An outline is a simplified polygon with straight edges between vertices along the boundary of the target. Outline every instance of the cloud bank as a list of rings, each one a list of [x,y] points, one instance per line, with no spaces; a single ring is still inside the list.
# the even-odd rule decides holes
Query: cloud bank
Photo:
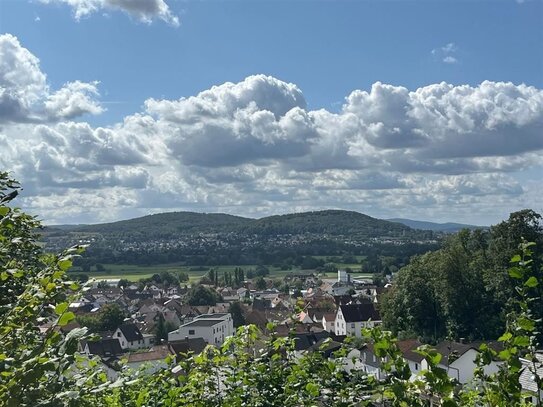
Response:
[[[98,12],[121,11],[141,22],[149,24],[155,20],[161,20],[173,26],[179,26],[179,18],[172,13],[167,3],[163,0],[39,0],[45,4],[65,4],[69,6],[73,9],[76,20],[87,17],[92,14]]]
[[[24,205],[52,222],[96,222],[166,210],[220,211],[250,216],[329,208],[351,209],[382,217],[405,217],[487,223],[505,217],[510,211],[529,206],[539,211],[535,190],[543,184],[534,174],[543,169],[543,90],[522,84],[486,81],[474,86],[437,83],[414,90],[377,82],[368,90],[355,90],[348,94],[340,111],[309,110],[302,91],[296,85],[265,75],[253,75],[238,83],[224,83],[194,95],[174,100],[147,99],[142,110],[104,128],[74,119],[84,114],[100,114],[98,83],[69,82],[59,90],[50,90],[37,58],[10,35],[0,36],[0,143],[6,147],[0,156],[0,168],[8,169],[25,184]]]

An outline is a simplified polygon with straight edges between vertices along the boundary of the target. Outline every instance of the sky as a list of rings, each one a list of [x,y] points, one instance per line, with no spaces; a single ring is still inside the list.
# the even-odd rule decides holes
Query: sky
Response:
[[[509,213],[525,208],[543,212],[543,0],[312,1],[308,0],[0,0],[0,170],[8,171],[24,185],[18,205],[49,223],[99,223],[170,211],[220,212],[250,217],[332,208],[358,211],[378,218],[407,218],[440,222],[451,221],[489,226],[507,218]]]

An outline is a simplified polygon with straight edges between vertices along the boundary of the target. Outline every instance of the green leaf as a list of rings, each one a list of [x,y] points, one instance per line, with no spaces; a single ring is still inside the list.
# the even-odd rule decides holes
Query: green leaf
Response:
[[[528,287],[532,288],[537,286],[538,284],[538,279],[537,281],[536,277],[532,276],[523,284],[527,287]]]
[[[514,345],[522,347],[528,347],[530,344],[530,338],[527,336],[526,336],[522,335],[524,336],[519,336],[515,338],[513,342],[514,344]]]
[[[508,332],[505,332],[499,339],[498,337],[498,341],[503,342],[510,340],[512,337],[513,336],[512,333]]]
[[[68,270],[72,265],[72,261],[68,259],[61,259],[60,261],[59,259],[58,266],[59,268],[64,271]]]
[[[511,354],[509,350],[508,351],[507,349],[500,352],[499,351],[498,357],[501,359],[506,361],[510,359],[511,358]]]
[[[511,258],[510,262],[512,263],[516,263],[521,261],[521,256],[517,254],[518,255],[515,255]]]
[[[517,267],[513,267],[508,270],[508,272],[509,276],[513,278],[518,279],[522,278],[522,276],[523,274],[521,269]]]
[[[0,206],[0,216],[5,216],[9,213],[10,209],[9,207],[4,206]]]
[[[64,326],[66,325],[75,318],[75,314],[72,312],[65,312],[60,318],[58,322],[59,327],[60,326]]]
[[[64,313],[68,307],[68,304],[66,303],[59,303],[55,308],[55,313],[58,315],[60,315]]]
[[[535,322],[532,320],[525,317],[521,317],[520,319],[519,317],[518,324],[519,326],[526,331],[533,331],[535,327]]]
[[[319,387],[317,384],[309,382],[305,387],[305,388],[311,396],[316,397],[319,395]]]

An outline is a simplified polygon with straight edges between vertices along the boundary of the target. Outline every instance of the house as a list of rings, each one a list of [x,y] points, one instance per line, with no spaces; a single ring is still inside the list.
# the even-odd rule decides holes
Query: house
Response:
[[[154,344],[154,335],[146,335],[142,334],[138,327],[132,323],[125,323],[116,329],[113,334],[112,337],[119,341],[122,349],[137,349],[148,348]]]
[[[200,315],[191,321],[180,326],[177,330],[173,331],[168,334],[168,341],[182,340],[188,338],[201,338],[209,344],[220,346],[224,342],[225,338],[234,334],[234,329],[232,317],[230,313],[218,313],[214,314],[206,314]]]
[[[322,319],[322,323],[323,329],[327,331],[328,332],[335,332],[335,323],[336,313],[334,312],[327,312],[323,314]]]
[[[335,333],[338,335],[349,335],[358,337],[362,337],[361,328],[370,328],[381,323],[381,318],[379,313],[371,302],[367,304],[356,304],[340,305],[337,312],[335,320]]]
[[[137,352],[126,354],[126,365],[131,369],[135,370],[142,369],[145,374],[151,374],[168,367],[168,365],[165,360],[172,353],[168,345],[157,345],[159,346],[154,346],[146,352]]]
[[[460,384],[465,384],[473,379],[473,374],[476,367],[475,361],[481,342],[464,343],[451,341],[443,341],[435,347],[436,351],[443,356],[438,366],[446,370],[450,377],[457,380]],[[501,362],[491,361],[489,365],[484,367],[484,373],[487,375],[498,372]],[[493,343],[486,344],[498,351],[502,349],[501,344]],[[428,369],[426,361],[422,359],[421,364],[421,369]]]
[[[105,358],[117,357],[123,353],[119,340],[112,338],[103,338],[97,341],[83,341],[81,344],[82,352],[88,355],[96,355]]]
[[[536,353],[536,357],[537,361],[534,368],[533,362],[525,359],[521,359],[522,367],[521,373],[519,379],[519,381],[522,387],[522,391],[525,393],[524,397],[526,402],[532,403],[533,405],[537,405],[537,397],[541,401],[543,401],[543,392],[540,388],[539,390],[535,378],[534,374],[536,371],[539,378],[543,377],[543,353]]]
[[[424,345],[416,339],[409,339],[407,340],[398,341],[397,345],[405,360],[407,362],[412,373],[414,375],[418,374],[422,368],[422,362],[424,358],[421,354],[415,352],[418,347]]]
[[[177,357],[183,357],[190,353],[195,354],[199,354],[204,350],[207,345],[203,338],[185,338],[185,339],[174,341],[168,343],[172,352]]]

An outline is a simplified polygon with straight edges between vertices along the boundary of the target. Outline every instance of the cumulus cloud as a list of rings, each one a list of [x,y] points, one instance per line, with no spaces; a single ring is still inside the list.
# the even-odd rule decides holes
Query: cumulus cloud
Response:
[[[150,23],[155,20],[161,20],[173,26],[179,26],[179,18],[173,14],[167,3],[163,0],[39,0],[43,3],[48,4],[56,3],[69,5],[73,10],[75,18],[78,20],[96,12],[103,11],[121,11],[138,20],[145,23]]]
[[[252,161],[302,156],[308,153],[311,141],[318,137],[312,118],[305,109],[305,101],[301,92],[295,85],[283,82],[271,77],[259,75],[249,77],[237,84],[229,83],[214,87],[193,97],[183,98],[176,101],[149,99],[145,104],[147,113],[156,117],[166,132],[165,141],[173,154],[180,157],[185,164],[211,167],[230,166]]]
[[[38,58],[20,44],[17,38],[10,34],[0,35],[0,122],[38,122],[53,121],[70,118],[86,114],[99,114],[104,110],[94,98],[99,96],[97,88],[97,82],[87,83],[77,81],[68,83],[56,92],[51,92],[47,82],[46,75],[41,71]]]
[[[304,95],[296,85],[266,75],[253,75],[238,83],[226,83],[178,100],[147,99],[143,109],[105,128],[74,120],[85,113],[101,113],[96,83],[71,82],[52,92],[35,56],[20,45],[15,36],[0,36],[0,168],[9,169],[25,185],[24,206],[60,222],[110,220],[173,209],[228,212],[251,217],[309,209],[344,208],[384,217],[404,216],[467,221],[524,207],[537,205],[537,195],[530,189],[539,182],[532,175],[543,169],[543,90],[522,84],[486,81],[476,86],[439,83],[412,90],[404,87],[376,82],[369,90],[355,90],[346,97],[340,112],[308,109]]]

